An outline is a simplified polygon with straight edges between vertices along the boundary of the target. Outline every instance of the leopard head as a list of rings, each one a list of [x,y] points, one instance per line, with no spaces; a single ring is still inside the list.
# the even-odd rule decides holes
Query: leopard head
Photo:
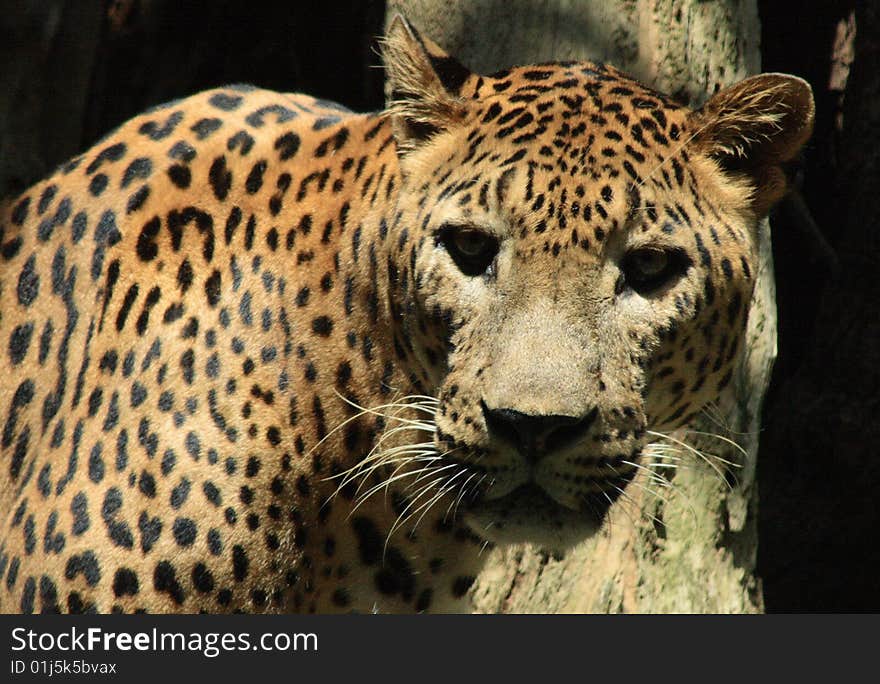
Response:
[[[466,521],[483,538],[504,542],[531,541],[559,549],[594,532],[635,473],[651,432],[673,429],[686,424],[729,384],[742,344],[754,281],[758,222],[785,191],[784,164],[796,154],[811,132],[814,105],[808,84],[798,78],[776,74],[755,76],[716,94],[700,110],[690,110],[606,65],[571,62],[512,68],[489,76],[475,75],[399,18],[392,24],[385,48],[394,127],[403,182],[387,243],[397,335],[416,373],[425,377],[437,396],[434,439],[438,468],[445,468],[449,491],[459,497]]]

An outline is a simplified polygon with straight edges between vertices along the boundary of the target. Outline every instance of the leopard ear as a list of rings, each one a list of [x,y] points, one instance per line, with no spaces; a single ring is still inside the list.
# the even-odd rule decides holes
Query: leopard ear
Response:
[[[392,19],[383,42],[383,56],[387,73],[386,92],[398,149],[402,155],[416,148],[434,135],[461,120],[465,113],[464,102],[458,97],[460,88],[472,73],[431,41],[421,36],[399,13]]]
[[[794,157],[810,136],[813,128],[815,109],[811,87],[806,81],[790,75],[769,73],[750,77],[716,94],[702,107],[689,115],[694,147],[718,161],[723,170],[738,174],[745,174],[753,188],[750,205],[758,216],[763,216],[786,193],[787,181],[781,165]]]

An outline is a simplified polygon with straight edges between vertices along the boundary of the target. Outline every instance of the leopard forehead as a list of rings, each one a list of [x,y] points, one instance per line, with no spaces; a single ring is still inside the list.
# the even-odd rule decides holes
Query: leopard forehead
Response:
[[[554,257],[573,246],[596,256],[607,250],[611,234],[660,231],[669,236],[680,227],[699,234],[704,227],[711,231],[713,245],[719,246],[718,231],[729,233],[741,247],[729,247],[732,259],[749,258],[750,240],[746,228],[753,220],[748,187],[720,173],[715,163],[687,146],[695,134],[690,111],[608,66],[585,63],[565,63],[513,68],[488,77],[472,75],[462,83],[458,92],[462,108],[459,118],[431,138],[431,144],[416,148],[401,159],[404,187],[398,207],[406,216],[403,237],[436,231],[446,223],[482,227],[501,236],[515,235],[528,255],[551,251]],[[649,241],[647,236],[630,235],[628,242]]]
[[[468,132],[464,146],[464,162],[480,161],[487,148],[494,150],[485,157],[501,167],[522,161],[526,165],[552,163],[576,177],[579,170],[593,173],[611,168],[637,181],[642,179],[634,170],[648,160],[651,167],[666,159],[663,148],[673,151],[677,143],[685,142],[687,109],[609,66],[582,62],[511,68],[488,77],[472,75],[462,83],[457,95],[464,108],[459,121]],[[652,150],[651,159],[647,160],[646,150]],[[501,155],[507,149],[513,156]]]

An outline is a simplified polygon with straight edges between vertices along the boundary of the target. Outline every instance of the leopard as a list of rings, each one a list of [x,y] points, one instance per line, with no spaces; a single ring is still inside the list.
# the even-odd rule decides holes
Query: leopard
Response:
[[[786,192],[789,167],[810,135],[815,109],[809,84],[786,74],[761,74],[716,91],[701,107],[690,108],[605,64],[571,61],[512,67],[490,75],[476,74],[399,16],[390,23],[383,44],[389,106],[363,115],[326,100],[238,85],[220,87],[154,108],[134,118],[4,206],[0,215],[0,610],[9,613],[197,613],[464,612],[489,548],[525,542],[561,552],[598,531],[634,477],[652,432],[683,427],[729,385],[740,352],[755,279],[760,221]]]

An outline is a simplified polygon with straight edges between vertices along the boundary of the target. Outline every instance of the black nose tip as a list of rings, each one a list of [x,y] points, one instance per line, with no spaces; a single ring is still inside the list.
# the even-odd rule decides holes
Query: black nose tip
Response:
[[[537,460],[547,453],[559,448],[584,436],[598,415],[596,406],[584,416],[552,415],[533,415],[506,408],[491,409],[481,400],[482,409],[490,433],[503,438],[515,445],[518,450],[532,460]]]

